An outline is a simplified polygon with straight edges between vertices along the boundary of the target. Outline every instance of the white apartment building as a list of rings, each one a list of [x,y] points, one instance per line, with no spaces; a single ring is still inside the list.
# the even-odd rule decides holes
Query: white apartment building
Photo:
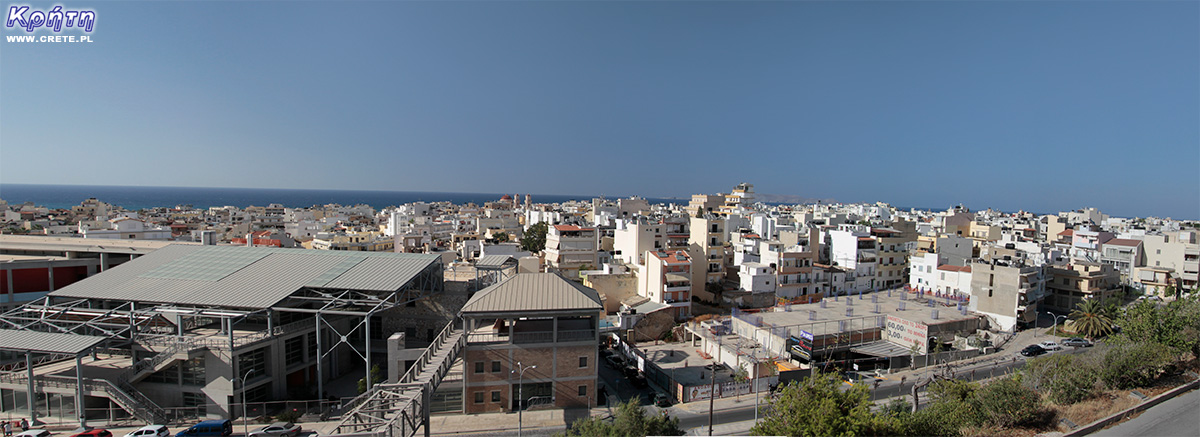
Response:
[[[102,229],[95,229],[81,223],[78,229],[83,238],[114,239],[153,240],[165,241],[171,239],[171,229],[148,225],[140,219],[127,217],[121,217],[108,221],[108,228]]]
[[[569,272],[567,276],[577,273],[581,267],[594,268],[599,266],[597,234],[595,228],[585,228],[574,225],[556,225],[549,227],[546,238],[545,259],[548,265],[557,269]]]
[[[654,302],[669,305],[669,310],[677,321],[685,320],[691,316],[691,259],[685,251],[679,250],[671,252],[659,251],[647,251],[643,256],[646,260],[645,267],[638,275],[639,290],[638,294],[648,298]]]
[[[1150,267],[1173,269],[1174,273],[1172,277],[1179,278],[1184,289],[1194,289],[1197,285],[1197,277],[1200,272],[1200,231],[1189,230],[1171,232],[1158,235],[1146,235],[1143,240],[1145,257],[1145,266]]]
[[[847,292],[852,293],[872,291],[876,284],[877,250],[877,241],[871,236],[869,227],[858,225],[840,225],[838,229],[827,231],[830,255],[830,262],[840,267],[847,269],[847,280],[853,284]]]

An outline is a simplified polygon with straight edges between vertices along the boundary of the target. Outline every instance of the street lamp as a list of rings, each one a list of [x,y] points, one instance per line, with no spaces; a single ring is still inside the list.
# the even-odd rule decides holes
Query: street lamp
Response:
[[[523,366],[521,362],[517,362],[516,367],[518,369],[510,370],[510,374],[516,372],[519,376],[519,390],[517,403],[518,413],[518,437],[521,437],[523,429],[523,419],[522,415],[523,411],[523,375],[526,370],[536,369],[537,365],[529,366]]]
[[[246,372],[241,380],[242,385],[243,405],[243,417],[244,433],[247,437],[249,435],[248,428],[248,413],[246,395],[246,383],[249,375],[254,372],[254,369],[251,369]]]
[[[1057,320],[1060,318],[1066,319],[1069,316],[1065,315],[1057,315],[1059,316],[1054,316],[1054,324],[1052,330],[1052,335],[1057,335]]]

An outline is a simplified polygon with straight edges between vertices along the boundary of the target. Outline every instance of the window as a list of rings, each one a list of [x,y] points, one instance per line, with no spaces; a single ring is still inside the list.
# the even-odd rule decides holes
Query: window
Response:
[[[207,384],[205,373],[204,355],[201,355],[194,358],[191,358],[183,362],[181,367],[182,377],[182,385],[203,386]]]
[[[492,391],[491,394],[491,401],[497,403],[501,401],[500,395],[500,391]]]
[[[317,340],[316,333],[309,333],[307,336],[308,356],[310,360],[314,360],[318,352],[317,349]]]
[[[475,363],[475,373],[477,374],[484,373],[484,362],[480,361]]]
[[[300,364],[304,362],[303,355],[304,336],[297,336],[297,337],[289,339],[285,341],[285,360],[290,365]]]
[[[580,356],[582,357],[579,357],[579,368],[584,368],[588,367],[588,357],[584,356]]]
[[[585,385],[582,385],[578,386],[578,395],[581,396],[586,396],[587,394],[587,386]]]
[[[492,361],[491,364],[491,372],[494,373],[499,373],[501,370],[501,365],[500,361]]]
[[[182,392],[183,407],[188,408],[192,408],[195,413],[199,416],[202,416],[206,414],[206,407],[207,401],[203,393]]]
[[[478,404],[482,404],[484,401],[484,392],[480,391],[481,392],[476,392],[474,395],[474,403]]]
[[[252,370],[254,371],[252,377],[260,377],[269,376],[266,360],[266,355],[267,347],[264,347],[239,355],[238,370],[238,375],[243,375]]]

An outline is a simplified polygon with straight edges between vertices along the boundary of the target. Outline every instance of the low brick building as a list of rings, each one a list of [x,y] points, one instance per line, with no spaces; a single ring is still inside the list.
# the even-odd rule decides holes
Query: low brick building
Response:
[[[548,405],[559,408],[592,406],[598,372],[597,352],[599,319],[604,308],[596,291],[552,273],[529,273],[515,275],[476,293],[464,306],[461,313],[467,331],[467,343],[463,354],[464,374],[463,409],[464,413],[507,412],[519,409],[518,397],[524,407]]]

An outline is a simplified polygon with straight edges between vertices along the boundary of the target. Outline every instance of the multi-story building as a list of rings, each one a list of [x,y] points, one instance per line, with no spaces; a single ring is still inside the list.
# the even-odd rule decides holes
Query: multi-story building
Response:
[[[702,217],[708,214],[715,214],[719,212],[721,207],[724,203],[724,194],[713,195],[699,194],[694,194],[691,199],[685,210],[691,217]]]
[[[872,291],[876,285],[876,273],[878,258],[878,245],[868,226],[856,225],[840,225],[838,229],[827,231],[830,252],[829,259],[834,265],[848,269],[847,274],[847,281],[853,280],[853,285],[845,291],[852,293]]]
[[[715,301],[715,295],[705,289],[708,283],[723,284],[726,273],[726,242],[725,221],[709,214],[704,217],[691,217],[690,222],[689,254],[693,262],[692,275],[692,294],[706,300]]]
[[[648,298],[652,301],[668,305],[671,313],[677,321],[684,320],[691,316],[691,260],[686,251],[678,250],[673,252],[659,251],[648,251],[643,255],[646,262],[643,270],[639,275],[639,294]]]
[[[1048,281],[1046,286],[1047,294],[1045,306],[1058,311],[1067,312],[1074,310],[1083,299],[1107,299],[1121,294],[1119,273],[1111,265],[1085,261],[1075,261],[1066,265],[1051,266],[1047,268],[1048,272],[1052,279]]]
[[[1143,243],[1141,240],[1129,239],[1119,239],[1115,238],[1103,243],[1100,260],[1102,263],[1112,265],[1118,272],[1121,276],[1121,283],[1133,285],[1133,268],[1138,266],[1138,261],[1143,257],[1142,250]]]
[[[1189,290],[1194,289],[1197,285],[1198,273],[1200,273],[1200,231],[1191,230],[1166,233],[1159,235],[1146,235],[1143,240],[1145,259],[1144,265],[1150,267],[1168,268],[1173,270],[1173,277],[1178,278],[1183,288]]]
[[[596,230],[592,228],[585,228],[574,225],[556,225],[549,227],[546,238],[545,258],[548,265],[562,271],[572,277],[576,277],[581,267],[594,268],[598,266],[598,243]]]
[[[513,276],[478,292],[464,305],[460,314],[464,321],[467,337],[463,356],[463,412],[469,414],[492,412],[509,412],[535,405],[551,405],[561,408],[586,408],[593,405],[599,365],[596,345],[599,340],[598,324],[604,308],[597,292],[552,273],[527,273]]]
[[[971,283],[969,309],[985,315],[1001,330],[1010,331],[1019,326],[1026,326],[1035,322],[1046,288],[1046,274],[1043,268],[1025,262],[1019,259],[993,259],[976,261],[970,265]]]
[[[893,288],[901,286],[907,282],[909,247],[916,239],[915,225],[911,222],[903,221],[896,221],[891,228],[872,228],[870,232],[876,241],[876,245],[878,249],[875,285],[881,288]]]
[[[395,248],[396,238],[387,236],[380,232],[370,231],[362,232],[328,233],[319,233],[310,241],[306,243],[307,248],[319,250],[352,251],[379,252],[392,252]]]
[[[755,201],[754,188],[753,184],[745,183],[740,183],[734,187],[730,194],[725,195],[724,204],[720,207],[720,212],[727,215],[741,212],[752,209]]]

